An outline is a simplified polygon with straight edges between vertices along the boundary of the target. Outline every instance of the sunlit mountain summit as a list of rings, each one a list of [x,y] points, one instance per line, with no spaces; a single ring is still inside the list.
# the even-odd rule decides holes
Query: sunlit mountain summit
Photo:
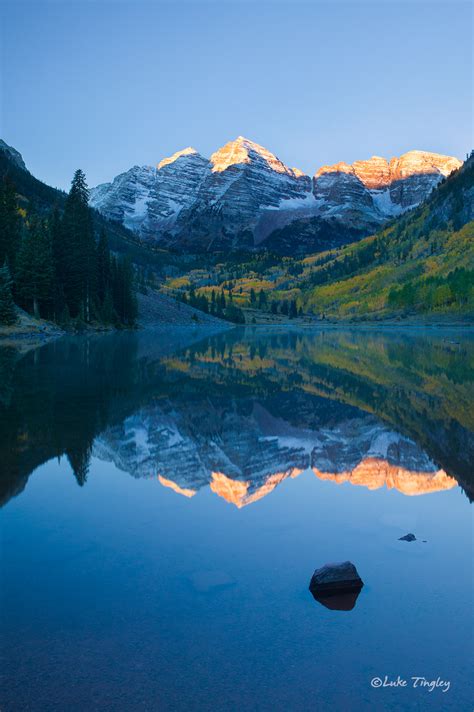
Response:
[[[254,248],[279,249],[277,230],[298,220],[320,218],[329,238],[337,236],[341,242],[350,241],[376,228],[389,218],[397,216],[422,202],[440,181],[462,164],[457,158],[431,152],[415,150],[389,160],[376,156],[350,164],[343,162],[319,167],[312,178],[296,168],[291,168],[265,147],[243,136],[239,136],[217,150],[207,159],[194,148],[188,147],[160,160],[156,166],[136,166],[114,178],[112,182],[96,186],[91,192],[91,204],[106,217],[122,223],[147,241],[155,245],[195,251],[229,248]]]

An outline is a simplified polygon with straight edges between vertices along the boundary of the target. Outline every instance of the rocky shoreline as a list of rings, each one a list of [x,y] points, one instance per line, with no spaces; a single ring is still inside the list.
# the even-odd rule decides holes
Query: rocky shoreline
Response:
[[[19,308],[18,313],[18,319],[16,323],[8,326],[4,325],[0,325],[0,346],[11,346],[27,350],[43,344],[60,337],[66,333],[54,323],[40,319],[35,319]]]

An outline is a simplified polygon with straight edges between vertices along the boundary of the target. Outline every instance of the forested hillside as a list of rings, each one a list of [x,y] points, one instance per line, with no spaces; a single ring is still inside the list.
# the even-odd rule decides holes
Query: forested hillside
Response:
[[[374,236],[315,261],[308,278],[301,286],[305,307],[312,311],[323,311],[329,315],[348,316],[385,315],[395,313],[404,315],[436,312],[473,314],[474,308],[474,159],[470,158],[465,165],[435,189],[426,203],[394,222]]]
[[[118,326],[132,326],[136,318],[136,305],[133,270],[129,259],[114,256],[109,249],[105,220],[96,217],[88,205],[89,193],[82,171],[76,170],[68,196],[42,183],[28,172],[20,160],[2,148],[0,152],[0,324],[13,325],[17,319],[16,304],[35,316],[52,320],[64,327],[82,328],[88,324],[102,324]]]
[[[294,316],[304,314],[337,319],[375,319],[444,316],[459,316],[470,321],[474,314],[474,161],[472,155],[464,165],[434,189],[428,200],[420,206],[392,222],[379,232],[356,243],[301,259],[283,258],[270,254],[242,257],[192,271],[180,278],[168,280],[167,288],[174,293],[194,294],[211,302],[212,294],[224,293],[236,306],[264,312]]]

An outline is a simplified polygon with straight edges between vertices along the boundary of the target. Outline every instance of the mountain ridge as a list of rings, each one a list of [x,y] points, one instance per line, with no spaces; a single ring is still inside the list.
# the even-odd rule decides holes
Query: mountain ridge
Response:
[[[290,168],[266,148],[240,135],[214,152],[208,160],[190,146],[162,160],[155,166],[136,166],[91,190],[91,205],[105,215],[126,225],[144,240],[159,246],[198,252],[233,248],[256,249],[273,249],[272,233],[297,220],[321,219],[325,222],[336,221],[341,229],[351,231],[346,242],[354,239],[354,230],[361,236],[368,234],[387,220],[419,204],[441,180],[462,164],[457,158],[419,150],[410,151],[397,158],[386,159],[374,156],[367,160],[323,166],[311,177],[298,169]]]
[[[440,182],[423,203],[388,222],[373,234],[361,239],[354,232],[350,241],[338,229],[337,222],[325,222],[318,218],[297,221],[273,233],[273,245],[278,242],[289,249],[299,240],[314,248],[312,254],[304,256],[296,254],[284,258],[274,253],[240,256],[229,255],[227,259],[205,270],[191,269],[178,280],[170,278],[165,287],[176,295],[190,287],[201,297],[209,298],[225,289],[238,307],[248,310],[248,318],[267,321],[274,315],[311,315],[321,320],[328,319],[358,321],[415,318],[432,319],[461,318],[472,323],[474,312],[474,153],[461,167]],[[327,230],[332,228],[332,249],[325,248]]]
[[[20,152],[0,138],[0,178],[8,177],[14,184],[20,208],[29,214],[36,214],[45,217],[51,214],[56,208],[61,212],[64,208],[67,195],[65,191],[46,184],[30,172]],[[148,250],[143,249],[137,234],[123,225],[121,221],[105,215],[96,210],[92,211],[94,227],[98,233],[102,227],[106,230],[111,248],[118,254],[129,254],[137,264],[146,264],[155,263],[159,260]]]

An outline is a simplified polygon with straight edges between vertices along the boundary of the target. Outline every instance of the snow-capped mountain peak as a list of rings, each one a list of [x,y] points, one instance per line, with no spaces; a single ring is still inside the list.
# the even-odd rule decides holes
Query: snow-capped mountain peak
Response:
[[[221,172],[236,164],[248,164],[254,161],[263,161],[271,170],[294,177],[293,170],[289,168],[272,153],[262,146],[242,136],[238,136],[234,141],[229,142],[212,154],[210,161],[212,166],[212,172]]]
[[[461,166],[461,161],[455,158],[434,153],[415,150],[389,160],[379,156],[374,156],[366,160],[358,160],[351,164],[341,163],[322,167],[316,172],[313,183],[313,191],[316,198],[321,201],[323,214],[327,217],[334,217],[348,224],[371,224],[374,228],[385,220],[416,206],[426,198],[441,179]]]
[[[440,180],[462,164],[458,159],[430,152],[414,150],[389,160],[375,155],[368,159],[322,166],[312,179],[301,170],[288,167],[274,153],[242,135],[220,147],[208,160],[194,148],[187,147],[160,161],[156,167],[138,166],[91,190],[91,205],[110,218],[121,221],[144,239],[159,245],[198,251],[256,247],[262,244],[272,250],[273,232],[297,220],[318,219],[318,223],[347,234],[347,241],[354,240],[354,230],[361,237],[376,229],[385,221],[417,205],[425,199]],[[291,250],[298,251],[299,245],[291,243]]]
[[[196,149],[192,147],[188,147],[176,152],[172,156],[164,158],[159,162],[157,166],[158,170],[177,161],[180,158],[188,156],[201,156]]]
[[[341,162],[331,165],[325,165],[318,169],[315,175],[315,180],[328,173],[343,173],[355,176],[370,190],[384,188],[395,181],[417,175],[447,176],[454,170],[460,167],[461,161],[453,157],[417,150],[412,150],[399,157],[393,157],[389,161],[382,157],[373,155],[370,159],[355,161],[351,164]]]

